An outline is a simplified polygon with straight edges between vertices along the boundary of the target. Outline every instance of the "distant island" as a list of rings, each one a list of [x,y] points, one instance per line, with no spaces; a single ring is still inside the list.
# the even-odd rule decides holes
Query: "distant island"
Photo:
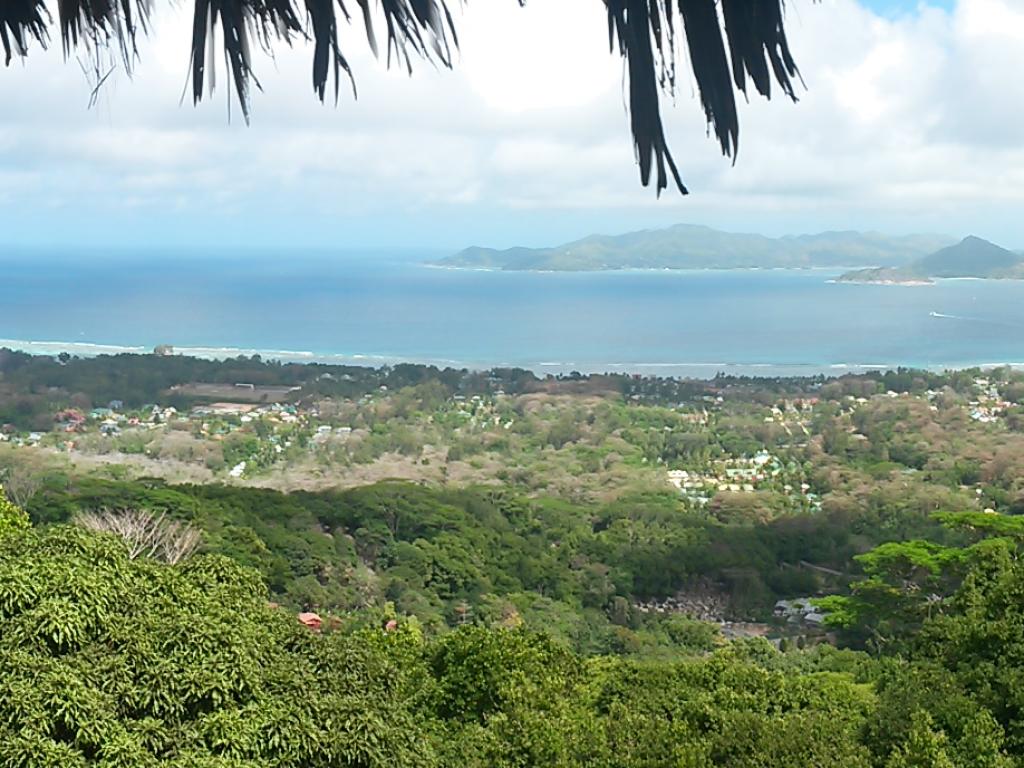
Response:
[[[619,235],[593,235],[562,245],[544,248],[516,247],[502,250],[474,246],[431,264],[451,268],[517,271],[590,271],[636,269],[701,269],[875,267],[879,265],[906,265],[954,242],[952,237],[930,234],[891,236],[870,232],[842,231],[774,238],[756,234],[729,233],[704,226],[681,224],[664,229],[645,230]]]
[[[939,278],[1024,279],[1024,256],[996,245],[977,236],[968,236],[959,243],[941,249],[905,265],[855,270],[844,274],[837,281],[847,283],[895,285],[929,285]]]

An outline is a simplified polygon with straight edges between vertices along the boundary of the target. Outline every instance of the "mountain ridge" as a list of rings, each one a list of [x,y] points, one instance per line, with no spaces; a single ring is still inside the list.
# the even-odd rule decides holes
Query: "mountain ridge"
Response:
[[[731,233],[701,225],[677,224],[667,228],[638,230],[618,235],[593,234],[565,244],[544,248],[515,247],[500,249],[472,246],[448,257],[432,262],[434,266],[512,271],[601,271],[627,269],[713,269],[758,268],[864,267],[884,264],[907,264],[955,241],[948,236],[929,234],[895,236],[849,230],[783,236],[775,238],[753,233]]]

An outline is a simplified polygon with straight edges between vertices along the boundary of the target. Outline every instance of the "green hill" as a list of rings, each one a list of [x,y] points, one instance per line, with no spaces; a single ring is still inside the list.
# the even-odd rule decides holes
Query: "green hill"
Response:
[[[729,233],[702,226],[680,224],[666,229],[645,230],[618,235],[592,235],[570,243],[548,248],[515,247],[503,250],[479,247],[471,247],[434,263],[444,267],[506,270],[583,271],[627,269],[669,269],[794,268],[849,266],[871,266],[908,263],[950,243],[949,238],[935,235],[915,235],[892,237],[876,233],[834,232],[777,238],[754,234]]]
[[[944,248],[916,262],[913,266],[916,271],[931,277],[1002,277],[1014,275],[1021,276],[1020,268],[1024,263],[1024,259],[1012,252],[975,236],[968,236],[958,244]]]
[[[906,284],[928,282],[935,278],[954,278],[961,277],[984,278],[1024,278],[1024,257],[976,236],[968,236],[959,243],[944,248],[904,266],[857,270],[844,274],[839,280],[844,282],[881,283],[885,284],[898,283]]]

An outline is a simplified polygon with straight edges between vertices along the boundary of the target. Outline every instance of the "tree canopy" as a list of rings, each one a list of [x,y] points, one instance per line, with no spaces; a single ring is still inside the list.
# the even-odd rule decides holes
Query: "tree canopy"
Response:
[[[202,555],[175,566],[130,556],[118,538],[68,526],[25,531],[0,539],[0,762],[6,766],[135,768],[143,766],[287,768],[406,766],[463,767],[581,766],[655,768],[681,765],[780,768],[828,765],[870,767],[871,744],[862,738],[868,726],[876,726],[874,696],[844,666],[854,668],[839,654],[803,659],[812,671],[803,672],[766,644],[739,645],[708,656],[657,664],[582,658],[540,633],[469,625],[428,642],[412,619],[350,633],[325,627],[322,633],[309,631],[286,612],[268,603],[257,575],[221,556]],[[935,740],[940,750],[952,739],[930,727],[892,736],[896,750],[917,739]],[[1002,733],[991,719],[981,724],[998,757]]]
[[[126,547],[115,537],[68,527],[41,533],[28,531],[0,539],[0,761],[8,766],[229,766],[432,765],[430,750],[423,750],[394,663],[368,643],[336,637],[320,644],[290,616],[268,605],[257,575],[220,556],[200,556],[174,569],[144,558],[131,560]]]
[[[784,0],[603,0],[608,18],[610,48],[623,58],[627,71],[631,127],[642,184],[648,185],[653,176],[658,194],[672,182],[683,195],[688,192],[665,139],[659,97],[676,89],[676,52],[686,49],[707,122],[725,155],[735,157],[740,132],[735,92],[747,93],[749,82],[759,94],[770,99],[773,79],[788,97],[795,99],[794,79],[800,77],[788,44],[784,24]],[[413,60],[425,60],[450,69],[459,40],[448,0],[380,0],[376,6],[369,0],[220,0],[193,0],[193,30],[189,53],[193,102],[198,103],[212,83],[216,32],[219,26],[233,87],[247,120],[253,87],[260,89],[250,52],[254,43],[269,52],[275,44],[312,40],[312,87],[322,101],[333,84],[336,101],[344,78],[355,88],[354,74],[337,35],[342,22],[362,24],[374,54],[379,52],[374,20],[384,22],[387,60],[412,72]],[[150,30],[152,0],[56,0],[56,20],[44,0],[5,0],[0,5],[0,38],[7,65],[15,55],[27,56],[31,40],[45,47],[51,38],[51,28],[57,26],[65,57],[80,49],[93,61],[97,89],[110,71],[104,64],[108,53],[130,71],[140,55],[138,43]]]

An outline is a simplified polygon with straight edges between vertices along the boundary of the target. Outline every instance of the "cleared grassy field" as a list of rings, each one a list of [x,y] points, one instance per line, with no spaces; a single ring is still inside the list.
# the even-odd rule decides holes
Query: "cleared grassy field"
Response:
[[[289,402],[295,400],[300,389],[296,387],[272,386],[259,386],[241,383],[231,384],[201,383],[192,383],[173,387],[168,390],[168,394],[200,399],[215,401],[254,403],[262,403]]]

